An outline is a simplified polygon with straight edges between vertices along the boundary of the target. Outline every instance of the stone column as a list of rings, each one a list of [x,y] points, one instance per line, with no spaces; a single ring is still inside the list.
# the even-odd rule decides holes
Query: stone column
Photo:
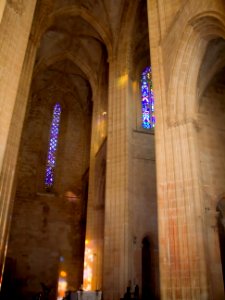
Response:
[[[132,269],[131,258],[132,255],[131,250],[132,243],[130,217],[131,204],[129,200],[131,192],[129,188],[130,184],[129,171],[131,167],[130,140],[130,115],[131,109],[129,109],[131,96],[129,86],[130,84],[127,69],[123,68],[123,56],[122,54],[115,60],[110,60],[109,77],[108,127],[107,154],[106,189],[105,214],[104,249],[103,286],[104,298],[108,300],[118,300],[124,293],[129,282],[132,278],[131,269]]]
[[[0,3],[0,25],[1,23],[2,18],[6,4],[6,0],[1,0]]]
[[[32,22],[36,1],[23,0],[8,0],[2,19],[0,30],[0,63],[1,67],[0,80],[0,137],[1,142],[0,147],[0,170],[2,169],[2,165],[5,152],[11,119],[16,97],[19,81],[24,59]]]
[[[152,66],[155,101],[156,126],[155,130],[156,152],[157,189],[159,244],[160,281],[161,299],[184,299],[188,300],[193,299],[209,299],[209,289],[207,273],[207,255],[205,245],[205,212],[203,198],[201,193],[200,178],[200,164],[197,132],[198,128],[194,120],[194,116],[187,119],[178,110],[172,121],[168,114],[171,103],[168,103],[168,81],[171,80],[171,74],[165,72],[169,67],[163,59],[163,48],[162,39],[159,22],[165,23],[158,14],[158,1],[149,0],[148,4],[151,60]],[[184,100],[181,95],[177,101],[180,105]],[[175,88],[180,89],[179,82]],[[167,73],[170,78],[166,77]]]
[[[102,114],[100,105],[101,91],[101,87],[96,85],[96,90],[93,91],[93,110],[92,125],[91,142],[90,159],[89,178],[88,201],[87,214],[86,237],[85,252],[87,256],[89,250],[93,256],[93,261],[89,263],[92,271],[91,286],[90,285],[91,290],[102,288],[102,267],[103,245],[103,230],[101,226],[103,222],[104,214],[104,207],[98,207],[98,199],[95,199],[98,195],[96,184],[99,178],[95,176],[102,176],[96,173],[97,161],[96,156],[106,136],[101,137],[101,122],[104,120],[101,120]],[[84,282],[84,288],[87,288],[86,283],[88,282]],[[87,263],[87,257],[85,257],[85,263]]]
[[[1,159],[0,194],[0,266],[2,272],[3,268],[10,222],[12,210],[14,191],[14,180],[20,140],[31,80],[37,45],[30,39],[28,45],[25,58],[24,57],[35,4],[35,0],[31,6],[29,1],[29,3],[19,15],[9,4],[6,8],[6,12],[3,19],[3,27],[4,31],[0,59],[5,58],[3,65],[4,75],[4,80],[1,81],[1,90],[2,96],[0,101],[4,109],[1,113],[0,124],[1,122],[0,131],[1,144],[0,155]],[[23,42],[19,41],[21,34]],[[18,47],[16,47],[15,43],[18,43]]]
[[[200,186],[199,185],[199,163],[196,128],[193,122],[185,122],[168,128],[164,127],[164,131],[156,130],[157,178],[158,196],[159,237],[160,259],[160,273],[161,295],[162,299],[208,299],[208,290],[206,256],[204,241],[205,215]],[[161,137],[157,139],[157,134]]]

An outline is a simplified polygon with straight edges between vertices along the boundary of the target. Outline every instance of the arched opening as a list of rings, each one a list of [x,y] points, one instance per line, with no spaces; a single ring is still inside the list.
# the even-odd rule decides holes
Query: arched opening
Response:
[[[224,244],[219,242],[219,234],[221,236],[221,224],[217,222],[217,215],[216,211],[218,196],[224,193],[225,171],[225,127],[224,123],[225,115],[225,42],[222,38],[212,39],[209,43],[200,69],[198,81],[199,95],[198,124],[198,137],[200,160],[201,188],[204,202],[206,226],[205,230],[206,238],[206,246],[208,273],[211,282],[210,291],[214,298],[221,298],[224,293],[224,288],[222,268],[221,263],[222,259],[221,255],[225,250],[220,251],[220,247]]]

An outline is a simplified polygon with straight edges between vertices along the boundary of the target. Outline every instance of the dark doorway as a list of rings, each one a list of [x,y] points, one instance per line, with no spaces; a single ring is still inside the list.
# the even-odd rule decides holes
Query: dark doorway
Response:
[[[222,223],[220,219],[218,223],[219,235],[220,246],[221,260],[222,266],[223,278],[224,286],[225,284],[225,229],[223,225],[222,224]]]
[[[19,287],[20,286],[16,286],[16,281],[15,277],[16,269],[16,260],[13,259],[9,257],[6,257],[5,265],[4,270],[4,275],[1,288],[0,299],[3,300],[7,300],[14,299],[15,297],[15,292]],[[20,282],[21,286],[23,283],[24,282]]]
[[[222,266],[223,278],[224,287],[225,285],[225,198],[222,198],[219,202],[217,208],[220,214],[219,213],[218,224],[218,229],[220,246],[221,262]]]
[[[142,300],[147,300],[154,299],[154,297],[152,287],[152,278],[151,263],[152,265],[151,258],[151,252],[150,239],[147,237],[145,237],[142,242]]]

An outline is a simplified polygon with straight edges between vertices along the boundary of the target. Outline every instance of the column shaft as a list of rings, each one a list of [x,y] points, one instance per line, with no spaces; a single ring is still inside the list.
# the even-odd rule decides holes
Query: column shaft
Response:
[[[108,132],[107,155],[106,190],[105,215],[104,253],[103,289],[105,299],[110,300],[117,300],[123,295],[131,277],[131,238],[130,219],[129,196],[130,192],[129,185],[130,151],[129,136],[129,95],[129,77],[125,70],[119,70],[119,62],[112,61],[110,64],[109,81],[109,109]]]
[[[36,0],[32,1],[27,0],[22,2],[16,1],[9,1],[6,5],[2,19],[0,29],[0,64],[1,68],[0,77],[0,138],[1,142],[0,147],[0,170],[1,170],[6,147],[10,124],[15,103],[19,81],[22,68],[31,27]]]
[[[28,46],[21,75],[16,99],[15,104],[12,115],[12,118],[10,126],[9,131],[4,158],[2,166],[0,181],[0,200],[1,198],[0,207],[0,260],[1,272],[3,269],[9,229],[12,212],[14,195],[15,191],[15,175],[22,130],[25,113],[28,99],[31,81],[37,46],[30,40]]]

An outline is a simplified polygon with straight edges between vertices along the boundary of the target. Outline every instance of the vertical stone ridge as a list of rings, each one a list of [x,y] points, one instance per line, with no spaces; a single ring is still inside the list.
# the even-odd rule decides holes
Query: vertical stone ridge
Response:
[[[0,215],[1,215],[0,222],[0,265],[2,269],[4,265],[5,251],[7,245],[8,233],[10,225],[15,189],[15,175],[18,155],[23,123],[27,104],[32,74],[36,51],[36,45],[34,45],[32,41],[30,41],[27,50],[19,84],[17,95],[13,112],[11,124],[9,130],[8,140],[7,141],[5,154],[3,162],[3,166],[1,171],[0,186],[0,196],[1,200]],[[3,271],[1,268],[1,272]]]

